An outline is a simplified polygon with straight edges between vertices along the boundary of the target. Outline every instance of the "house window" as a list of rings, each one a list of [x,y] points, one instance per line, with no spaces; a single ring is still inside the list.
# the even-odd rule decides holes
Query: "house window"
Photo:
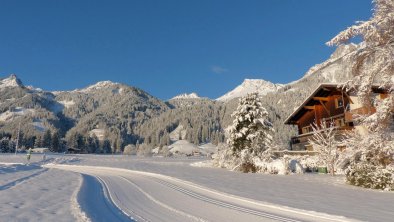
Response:
[[[309,133],[313,131],[311,126],[304,126],[306,127],[302,127],[302,134],[304,134]]]
[[[335,124],[337,127],[341,127],[345,126],[345,120],[342,118],[338,119],[336,119],[335,122]]]
[[[337,98],[335,101],[336,108],[338,109],[339,108],[343,108],[344,105],[343,100],[342,98]]]

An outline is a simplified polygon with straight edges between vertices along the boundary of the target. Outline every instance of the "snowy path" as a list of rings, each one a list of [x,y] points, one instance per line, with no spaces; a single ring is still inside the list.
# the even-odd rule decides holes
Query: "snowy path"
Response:
[[[109,200],[108,195],[108,191],[103,189],[102,185],[98,179],[92,176],[86,175],[82,175],[83,181],[81,188],[78,193],[77,199],[81,209],[88,216],[90,220],[95,222],[102,221],[127,221],[131,219],[125,215]]]
[[[104,186],[104,194],[108,192],[109,199],[119,208],[123,211],[125,215],[122,216],[109,204],[101,206],[95,206],[99,211],[90,209],[91,212],[101,212],[91,218],[95,221],[120,221],[125,220],[127,214],[139,221],[281,221],[285,222],[308,221],[349,221],[342,217],[339,217],[276,206],[253,200],[226,194],[182,180],[158,174],[116,168],[68,165],[48,165],[45,167],[67,170],[93,176],[99,180],[96,182],[91,176],[84,176],[85,181],[89,186],[91,192],[79,192],[85,195],[81,204],[82,209],[87,208],[86,213],[90,216],[89,209],[90,205],[84,206],[83,200],[91,200],[91,198],[100,198],[105,200],[94,200],[95,203],[101,202],[106,203],[106,195],[97,195],[100,191],[97,187],[98,181]],[[104,214],[106,218],[99,217]],[[104,213],[108,211],[113,213]]]

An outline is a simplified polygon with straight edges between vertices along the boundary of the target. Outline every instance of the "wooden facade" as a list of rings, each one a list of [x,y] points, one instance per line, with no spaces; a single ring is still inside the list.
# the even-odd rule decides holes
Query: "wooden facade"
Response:
[[[335,84],[321,84],[304,102],[285,122],[285,124],[296,125],[298,129],[298,136],[291,138],[290,142],[292,150],[314,150],[309,144],[308,141],[311,137],[313,133],[311,124],[316,123],[319,127],[324,122],[329,123],[334,122],[337,131],[346,131],[354,128],[354,119],[356,115],[370,114],[376,112],[376,109],[372,107],[368,109],[365,107],[357,107],[354,105],[356,97],[355,96],[351,96]],[[381,98],[385,96],[385,92],[376,87],[372,90],[377,93]]]

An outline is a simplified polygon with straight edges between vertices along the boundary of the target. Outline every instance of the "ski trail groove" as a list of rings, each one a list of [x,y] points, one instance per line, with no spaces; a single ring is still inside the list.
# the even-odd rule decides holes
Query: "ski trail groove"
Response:
[[[174,190],[189,196],[196,199],[218,206],[242,212],[269,219],[271,219],[283,222],[301,222],[300,220],[296,220],[275,215],[243,207],[237,206],[233,204],[228,203],[201,195],[192,191],[185,189],[176,185],[157,178],[150,178],[153,180],[157,182]]]
[[[133,221],[136,221],[134,217],[133,219],[133,216],[138,217],[140,222],[141,221],[148,222],[148,220],[147,220],[130,209],[129,209],[122,204],[123,206],[123,208],[119,206],[118,202],[117,204],[113,196],[110,191],[108,184],[106,183],[104,179],[103,179],[99,176],[95,175],[96,178],[98,179],[102,186],[104,193],[105,196],[108,200],[110,202],[124,214],[128,217]],[[115,195],[117,200],[121,203],[118,197],[114,194]],[[132,214],[130,214],[124,210],[126,210],[128,211]],[[115,216],[117,216],[116,214]]]
[[[208,222],[208,221],[201,218],[197,217],[194,216],[184,212],[171,207],[159,201],[143,190],[137,185],[133,182],[126,178],[122,176],[118,176],[133,186],[143,194],[149,199],[160,206],[178,214],[199,222]]]

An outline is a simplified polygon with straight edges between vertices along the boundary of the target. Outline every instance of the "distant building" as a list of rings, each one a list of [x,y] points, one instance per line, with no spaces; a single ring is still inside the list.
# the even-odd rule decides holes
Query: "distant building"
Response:
[[[81,153],[81,149],[70,147],[67,148],[67,153],[73,154],[77,154]]]
[[[51,151],[47,148],[33,148],[32,151],[34,153],[46,153]]]
[[[358,98],[354,92],[347,92],[339,87],[339,84],[321,84],[303,103],[300,107],[299,107],[286,119],[285,124],[294,125],[298,126],[298,136],[292,137],[290,142],[291,150],[313,150],[313,147],[307,142],[313,134],[311,124],[316,122],[319,127],[324,122],[334,122],[337,131],[343,132],[349,130],[356,129],[362,132],[365,131],[365,127],[361,125],[357,125],[354,120],[357,115],[362,115],[375,113],[376,109],[373,107],[365,107],[359,102]],[[373,96],[376,97],[384,98],[388,95],[387,91],[376,86],[372,87]],[[337,134],[341,137],[341,133]]]

